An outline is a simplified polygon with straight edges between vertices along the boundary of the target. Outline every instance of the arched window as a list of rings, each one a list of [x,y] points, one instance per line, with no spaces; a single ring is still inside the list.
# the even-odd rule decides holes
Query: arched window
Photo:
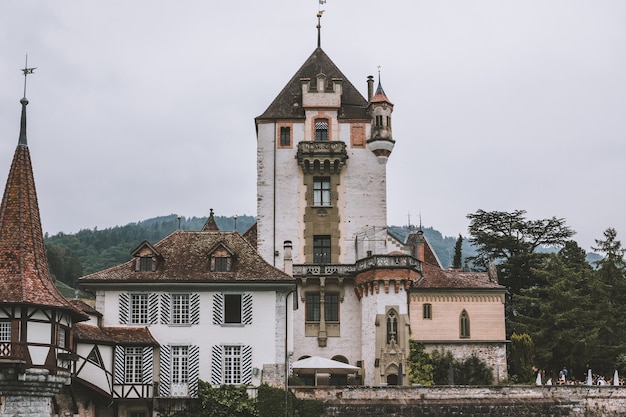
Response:
[[[316,119],[315,124],[315,135],[314,140],[317,141],[327,141],[329,140],[328,133],[329,126],[328,119],[320,118],[322,119]]]
[[[398,342],[397,337],[397,331],[398,319],[395,310],[391,309],[387,315],[387,344],[391,343],[392,340],[397,343]]]
[[[461,311],[460,320],[460,337],[463,338],[469,338],[470,336],[470,323],[469,316],[466,310]]]

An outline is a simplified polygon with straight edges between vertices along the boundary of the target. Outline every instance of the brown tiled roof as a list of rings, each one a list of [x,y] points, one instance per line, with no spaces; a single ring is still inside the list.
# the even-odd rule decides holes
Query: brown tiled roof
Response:
[[[252,246],[256,249],[258,241],[257,238],[257,222],[255,222],[248,230],[243,233],[243,236],[250,244]]]
[[[350,82],[326,54],[322,49],[318,47],[290,80],[270,105],[265,112],[256,118],[257,122],[264,119],[304,119],[305,115],[302,106],[302,95],[301,78],[308,78],[314,80],[320,72],[326,75],[327,80],[338,79],[343,80],[341,106],[339,113],[339,118],[352,119],[371,119],[366,110],[368,102]]]
[[[22,123],[19,142],[12,161],[0,209],[0,302],[16,304],[30,304],[58,308],[70,311],[77,320],[86,320],[86,316],[71,305],[56,288],[51,279],[46,256],[34,179],[29,151],[26,141],[26,107],[27,101],[22,99]]]
[[[134,345],[149,345],[158,346],[158,342],[154,338],[147,327],[100,327],[82,323],[77,323],[74,328],[75,330],[75,336],[78,341],[89,342],[95,342],[109,344]]]
[[[174,232],[153,246],[162,254],[156,265],[156,270],[152,272],[135,271],[135,261],[131,260],[120,265],[79,278],[81,284],[107,283],[180,282],[214,282],[218,283],[239,282],[294,282],[293,278],[267,263],[258,253],[254,247],[237,232],[183,231],[179,230]],[[226,246],[234,255],[233,265],[230,272],[210,272],[210,251],[220,245]]]
[[[415,289],[499,289],[504,291],[504,287],[490,280],[488,276],[487,272],[465,272],[461,270],[444,270],[435,265],[424,262],[422,268],[424,278],[416,285]]]
[[[159,346],[158,342],[153,337],[147,327],[104,327],[103,329],[105,333],[114,339],[117,343],[125,345],[148,345]]]
[[[84,301],[80,299],[70,299],[69,302],[77,309],[88,315],[93,315],[102,316],[102,314],[95,309],[95,308]]]
[[[74,334],[77,341],[84,341],[97,342],[111,344],[116,344],[117,340],[105,333],[101,327],[96,326],[84,323],[77,323],[74,327]]]

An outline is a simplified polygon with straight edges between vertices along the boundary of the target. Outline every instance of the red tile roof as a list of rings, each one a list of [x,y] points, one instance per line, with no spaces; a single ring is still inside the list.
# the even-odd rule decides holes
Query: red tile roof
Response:
[[[88,342],[96,342],[106,344],[137,345],[147,345],[158,346],[158,342],[154,338],[147,327],[100,327],[81,323],[77,323],[74,328],[77,341]]]
[[[189,282],[200,283],[204,282],[227,283],[263,282],[272,283],[295,283],[295,279],[267,263],[250,243],[237,232],[231,231],[226,232],[218,231],[185,231],[177,230],[153,246],[159,253],[154,272],[148,272],[136,271],[134,259],[117,266],[79,278],[80,284],[137,283],[156,282],[160,283]],[[225,247],[233,254],[232,268],[230,272],[211,272],[210,267],[210,256],[211,250],[221,245]]]

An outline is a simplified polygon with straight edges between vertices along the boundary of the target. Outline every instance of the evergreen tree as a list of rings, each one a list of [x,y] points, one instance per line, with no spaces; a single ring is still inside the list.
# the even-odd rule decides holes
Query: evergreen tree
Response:
[[[455,249],[452,268],[455,269],[461,269],[462,267],[462,248],[463,238],[460,233],[456,241],[455,245]]]

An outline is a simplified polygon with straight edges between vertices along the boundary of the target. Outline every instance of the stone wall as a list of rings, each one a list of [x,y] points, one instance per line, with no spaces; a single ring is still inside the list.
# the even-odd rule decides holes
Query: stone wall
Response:
[[[555,386],[549,387],[515,386],[472,387],[447,386],[445,387],[380,387],[308,388],[300,387],[292,389],[298,398],[319,400],[324,403],[325,417],[378,417],[382,415],[389,417],[481,416],[526,417],[554,416],[617,417],[626,416],[626,386]]]

